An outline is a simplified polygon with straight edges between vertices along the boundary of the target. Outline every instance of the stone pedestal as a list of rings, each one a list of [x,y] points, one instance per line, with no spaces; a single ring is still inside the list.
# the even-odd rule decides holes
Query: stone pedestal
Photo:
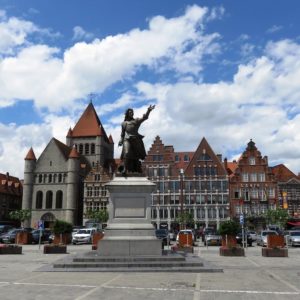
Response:
[[[162,242],[155,237],[155,230],[151,222],[151,194],[156,186],[145,177],[116,177],[110,182],[106,186],[110,194],[109,215],[109,219],[104,238],[98,244],[97,251],[100,256],[137,256],[162,255]]]

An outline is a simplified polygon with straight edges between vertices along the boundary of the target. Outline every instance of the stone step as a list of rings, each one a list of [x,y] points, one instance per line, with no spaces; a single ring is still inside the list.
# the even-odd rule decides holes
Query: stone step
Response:
[[[123,267],[113,268],[109,267],[105,268],[104,267],[94,268],[59,268],[45,269],[45,267],[39,271],[48,272],[103,272],[145,272],[143,273],[150,272],[169,272],[192,273],[216,273],[223,272],[223,269],[210,267],[191,267],[193,266],[185,267],[173,267],[175,266],[167,268],[155,267],[133,267],[129,268]]]
[[[55,268],[120,268],[118,267],[125,268],[143,268],[154,267],[167,268],[178,267],[176,268],[183,267],[203,267],[203,263],[201,262],[153,262],[147,261],[149,262],[145,262],[139,261],[141,262],[97,262],[99,263],[93,262],[82,262],[60,263],[54,263],[53,266]]]
[[[147,256],[134,257],[130,257],[126,256],[128,257],[75,257],[72,262],[157,262],[161,261],[164,262],[169,261],[176,262],[185,261],[185,258],[182,256],[172,256],[174,257],[162,256],[157,257],[155,256],[151,256],[147,257]]]

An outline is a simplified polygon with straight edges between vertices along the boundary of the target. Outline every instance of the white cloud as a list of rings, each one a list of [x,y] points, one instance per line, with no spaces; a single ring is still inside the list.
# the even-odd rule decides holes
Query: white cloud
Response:
[[[51,110],[58,110],[63,107],[68,107],[74,100],[84,97],[91,92],[102,91],[112,84],[136,73],[139,67],[144,66],[151,68],[157,66],[161,60],[168,63],[179,72],[199,72],[202,68],[201,63],[203,55],[214,52],[217,47],[214,42],[218,35],[204,35],[199,26],[208,10],[195,6],[187,8],[185,15],[175,18],[169,19],[159,16],[152,18],[149,22],[149,29],[143,30],[135,29],[125,34],[119,34],[115,36],[109,36],[101,40],[96,39],[91,43],[79,42],[64,52],[63,59],[57,57],[57,50],[44,45],[31,46],[21,51],[16,57],[6,58],[0,63],[0,82],[4,82],[0,89],[0,99],[33,99],[38,107],[47,107]],[[29,90],[28,86],[35,86]],[[39,84],[37,85],[37,75]]]
[[[299,81],[300,75],[300,45],[288,40],[269,43],[266,48],[265,55],[257,58],[246,65],[240,65],[238,70],[234,77],[232,82],[220,82],[213,84],[182,82],[173,85],[153,84],[142,82],[137,85],[139,92],[144,94],[145,99],[157,98],[157,108],[145,126],[148,148],[158,133],[166,144],[173,144],[178,151],[195,150],[204,135],[216,152],[225,154],[229,159],[233,158],[233,153],[238,149],[245,149],[247,143],[252,138],[263,155],[267,155],[271,164],[280,162],[285,163],[296,173],[300,168],[300,113],[299,105],[300,93]]]
[[[1,19],[0,26],[0,37],[1,35],[0,44],[0,54],[10,54],[14,53],[14,47],[26,44],[27,40],[26,39],[28,35],[38,30],[36,26],[32,22],[21,20],[17,18],[13,17],[6,20],[6,14],[2,12],[0,15]]]
[[[272,33],[277,32],[283,29],[283,27],[278,25],[273,25],[273,26],[267,29],[266,33],[270,33],[268,34]]]
[[[87,41],[91,40],[95,37],[94,36],[93,34],[86,31],[81,27],[79,26],[75,26],[73,29],[73,37],[72,39],[76,41],[86,40]]]
[[[200,82],[203,58],[207,54],[213,55],[221,50],[218,44],[218,33],[208,35],[204,34],[205,16],[216,18],[222,14],[215,12],[209,15],[208,10],[193,5],[187,9],[184,15],[169,20],[160,15],[149,20],[149,28],[144,30],[134,29],[127,33],[107,37],[101,40],[97,39],[90,43],[84,42],[77,43],[65,51],[45,45],[26,45],[30,29],[17,36],[19,42],[27,47],[20,49],[15,56],[7,57],[0,61],[0,106],[7,106],[17,99],[25,100],[33,99],[38,108],[46,107],[54,112],[50,115],[45,116],[43,125],[0,125],[0,148],[4,154],[0,156],[1,171],[22,176],[19,165],[31,145],[38,156],[53,135],[64,142],[69,127],[74,125],[83,109],[76,101],[94,91],[101,92],[119,81],[132,78],[143,66],[154,72],[172,71],[178,78],[178,83],[162,82],[133,82],[136,93],[127,90],[115,101],[97,106],[99,116],[117,111],[115,115],[104,126],[107,133],[112,135],[115,142],[115,153],[118,158],[120,150],[117,146],[120,134],[120,124],[124,116],[119,110],[132,106],[135,110],[135,115],[140,116],[146,111],[147,103],[158,105],[140,130],[145,136],[145,144],[148,149],[156,135],[160,135],[165,144],[173,144],[177,151],[194,151],[204,135],[215,151],[230,159],[236,156],[236,152],[246,147],[251,137],[263,155],[269,156],[270,163],[284,162],[294,171],[300,170],[300,116],[300,89],[299,85],[300,71],[300,45],[292,40],[285,40],[267,43],[263,55],[254,58],[249,62],[240,64],[231,81],[211,83]],[[70,116],[58,117],[53,113],[61,108],[72,108]],[[250,45],[243,48],[247,54],[253,52]],[[0,12],[1,20],[7,18],[4,11]],[[78,115],[74,116],[74,111],[81,109]],[[248,36],[244,35],[240,37],[248,41]],[[7,140],[6,136],[12,136],[12,140]],[[15,48],[16,42],[9,47]]]
[[[11,124],[7,125],[0,124],[0,148],[2,148],[2,153],[0,156],[0,165],[1,167],[0,172],[3,173],[9,172],[11,175],[23,178],[24,163],[24,159],[30,147],[33,147],[37,158],[49,141],[51,137],[52,128],[45,124],[31,124],[19,126],[15,124]]]

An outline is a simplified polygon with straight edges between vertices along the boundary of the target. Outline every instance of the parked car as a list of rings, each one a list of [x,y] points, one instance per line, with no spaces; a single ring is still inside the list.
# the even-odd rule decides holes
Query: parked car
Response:
[[[161,240],[162,240],[163,244],[163,245],[167,245],[168,243],[168,235],[169,233],[167,229],[156,229],[155,232],[156,237]]]
[[[13,243],[17,242],[15,241],[17,233],[23,231],[23,229],[21,228],[16,228],[18,229],[13,229],[9,231],[8,232],[1,235],[1,239],[3,243]]]
[[[72,236],[73,239],[73,236],[77,233],[78,233],[79,230],[86,228],[87,227],[81,226],[74,226],[72,230],[72,234],[71,232]]]
[[[251,237],[253,242],[257,240],[257,235],[256,231],[249,230],[248,232]]]
[[[206,227],[202,232],[202,242],[206,241],[205,240],[205,236],[208,234],[215,234],[216,232],[215,228],[211,227]]]
[[[263,230],[257,237],[257,245],[263,246],[261,247],[267,246],[267,236],[270,235],[277,235],[279,234],[275,231],[269,230]]]
[[[221,236],[217,234],[209,233],[210,234],[206,234],[204,244],[206,246],[220,246],[222,243],[222,238]]]
[[[32,236],[32,239],[33,243],[39,243],[40,235],[41,233],[41,243],[48,242],[49,242],[49,238],[52,233],[50,230],[43,229],[45,230],[36,229],[31,232]]]
[[[83,228],[85,229],[81,229],[76,233],[74,234],[72,238],[72,242],[74,245],[77,244],[81,244],[88,243],[86,244],[92,243],[92,238],[93,234],[97,232],[97,229],[95,228]]]
[[[247,246],[252,246],[252,242],[253,242],[251,235],[247,232],[245,232],[244,235],[244,243],[246,246],[246,240],[247,242]],[[242,232],[241,232],[236,235],[236,239],[238,244],[243,245],[243,236]]]
[[[9,231],[15,228],[14,226],[10,225],[0,225],[0,235]]]
[[[184,230],[180,230],[177,235],[176,239],[176,243],[179,243],[179,235],[184,234],[182,235],[186,235],[190,234],[192,237],[192,243],[194,246],[194,240],[195,242],[194,238],[194,234],[193,230],[189,229],[182,229]]]
[[[291,230],[287,236],[288,245],[291,246],[300,246],[300,230]]]

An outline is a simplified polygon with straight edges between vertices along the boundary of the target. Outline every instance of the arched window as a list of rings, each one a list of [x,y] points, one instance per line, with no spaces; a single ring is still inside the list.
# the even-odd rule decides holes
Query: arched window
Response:
[[[85,154],[89,154],[89,144],[86,143],[85,146]]]
[[[62,174],[58,174],[58,181],[59,183],[62,182]]]
[[[41,173],[38,178],[38,182],[41,183],[43,182],[43,177]]]
[[[95,154],[95,145],[93,142],[91,145],[91,154]]]
[[[60,209],[62,208],[63,198],[63,192],[60,190],[59,189],[56,193],[56,209]]]
[[[43,193],[42,191],[38,191],[36,195],[36,209],[42,209],[43,201]]]
[[[51,183],[52,181],[52,174],[49,174],[48,177],[48,182]]]
[[[52,209],[53,196],[53,192],[51,191],[47,191],[46,196],[46,209]]]

